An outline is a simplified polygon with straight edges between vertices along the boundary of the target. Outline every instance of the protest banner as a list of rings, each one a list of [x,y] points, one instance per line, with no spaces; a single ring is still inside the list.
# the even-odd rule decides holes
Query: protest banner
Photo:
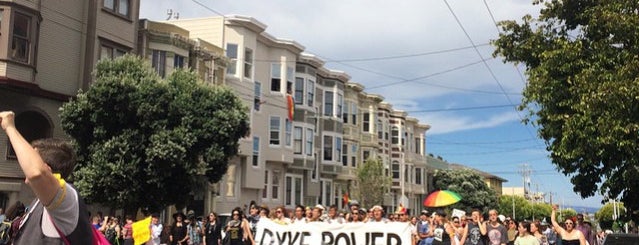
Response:
[[[135,222],[132,224],[133,236],[135,244],[136,245],[138,245],[143,244],[149,240],[150,240],[151,234],[150,223],[151,225],[151,216],[148,217],[142,220]]]
[[[296,223],[288,225],[281,225],[263,217],[257,224],[257,230],[255,238],[256,244],[261,245],[283,244],[290,245],[411,245],[411,233],[409,223],[395,222],[347,223],[343,224],[319,222],[300,223]]]

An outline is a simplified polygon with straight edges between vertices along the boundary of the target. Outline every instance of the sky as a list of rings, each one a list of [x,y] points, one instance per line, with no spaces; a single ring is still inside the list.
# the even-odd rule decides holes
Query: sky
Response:
[[[601,207],[601,195],[585,199],[573,192],[569,178],[558,172],[548,157],[544,141],[538,138],[536,127],[521,122],[526,113],[515,110],[522,100],[521,93],[526,83],[524,72],[526,67],[502,62],[501,58],[492,56],[494,49],[489,43],[498,37],[499,30],[494,23],[504,20],[520,20],[525,14],[538,15],[539,7],[532,4],[532,0],[403,0],[399,1],[381,0],[323,0],[319,1],[301,0],[141,0],[140,17],[156,21],[167,20],[169,9],[183,19],[225,15],[250,16],[267,25],[266,32],[278,38],[293,40],[303,45],[306,53],[311,53],[326,61],[325,66],[331,69],[344,71],[352,77],[352,81],[366,86],[365,92],[380,95],[396,109],[407,111],[410,116],[432,127],[427,133],[427,152],[453,163],[457,163],[491,173],[507,180],[505,187],[520,187],[526,183],[532,190],[552,194],[554,202],[572,206]],[[529,185],[520,173],[526,163],[531,172]]]

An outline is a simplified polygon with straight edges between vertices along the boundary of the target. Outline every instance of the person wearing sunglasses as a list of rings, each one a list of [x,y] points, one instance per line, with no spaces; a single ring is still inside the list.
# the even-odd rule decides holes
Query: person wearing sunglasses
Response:
[[[287,217],[287,211],[284,206],[278,206],[275,210],[274,214],[272,218],[272,221],[278,224],[282,225],[286,225],[291,224],[291,220]]]
[[[586,240],[583,234],[580,230],[575,229],[575,221],[571,219],[567,219],[564,221],[565,229],[558,224],[556,220],[556,214],[557,206],[556,204],[552,206],[551,218],[551,222],[553,226],[557,232],[561,237],[561,241],[562,245],[586,245]]]
[[[232,210],[232,216],[230,221],[226,224],[225,231],[226,235],[223,240],[222,244],[237,245],[243,245],[247,243],[250,244],[254,244],[253,237],[249,227],[248,221],[244,218],[242,210],[240,207],[237,207]]]

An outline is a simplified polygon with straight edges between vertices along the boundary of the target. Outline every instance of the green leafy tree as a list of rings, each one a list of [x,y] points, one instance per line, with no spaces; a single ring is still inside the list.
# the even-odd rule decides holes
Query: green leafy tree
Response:
[[[639,32],[637,28],[639,24],[639,2],[635,0],[568,0],[558,1],[534,0],[534,4],[544,4],[538,17],[524,16],[520,22],[506,21],[500,23],[503,32],[493,43],[496,47],[495,56],[502,56],[505,62],[525,64],[528,80],[520,109],[530,112],[525,121],[537,125],[540,137],[545,140],[553,163],[564,174],[571,177],[574,191],[585,197],[593,196],[597,192],[621,199],[629,210],[639,210],[639,154],[635,154],[639,146],[639,67]]]
[[[613,229],[613,225],[615,220],[613,208],[613,203],[608,203],[601,207],[595,214],[595,218],[599,223],[600,227],[603,229]],[[628,217],[625,214],[625,208],[623,203],[618,202],[616,204],[621,214],[618,214],[617,220],[622,221],[628,221]]]
[[[513,206],[514,208],[514,218],[517,220],[530,219],[530,204],[528,200],[521,196],[505,195],[499,196],[499,204],[498,209],[499,213],[509,217],[513,217]],[[512,204],[514,200],[514,205]]]
[[[470,169],[450,169],[446,170],[439,170],[433,175],[434,181],[433,185],[435,189],[444,190],[449,190],[458,193],[462,197],[461,201],[449,207],[464,210],[470,210],[474,208],[484,209],[481,211],[486,212],[491,209],[496,209],[498,206],[498,202],[497,195],[494,190],[487,186],[487,185],[484,181],[484,177],[475,171]]]
[[[369,158],[357,168],[357,176],[356,195],[362,207],[370,208],[374,205],[381,205],[384,200],[384,195],[387,193],[392,181],[390,177],[385,175],[383,163],[379,159]]]
[[[577,211],[571,208],[568,208],[560,210],[557,215],[558,221],[562,221],[567,219],[569,218],[576,217],[577,213]]]
[[[226,171],[229,158],[237,154],[238,140],[249,133],[247,109],[233,92],[226,88],[204,85],[193,72],[178,70],[165,80],[160,78],[145,61],[133,56],[126,56],[117,60],[100,62],[97,66],[95,83],[85,92],[80,92],[74,100],[64,104],[61,110],[62,129],[77,143],[78,163],[73,178],[74,183],[88,201],[101,203],[116,208],[123,208],[128,212],[133,212],[139,208],[147,208],[153,211],[172,204],[183,206],[193,190],[202,189],[207,182],[217,182]]]

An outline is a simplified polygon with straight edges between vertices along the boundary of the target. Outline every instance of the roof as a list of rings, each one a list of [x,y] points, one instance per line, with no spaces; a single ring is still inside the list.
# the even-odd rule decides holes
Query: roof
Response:
[[[443,160],[437,158],[430,155],[425,156],[427,157],[426,161],[428,166],[433,168],[436,169],[448,169],[449,167],[449,163]]]
[[[463,165],[455,163],[451,163],[450,166],[450,168],[455,169],[470,169],[475,171],[479,173],[482,177],[490,179],[494,179],[498,180],[502,182],[508,182],[507,180],[495,175],[476,169]]]

